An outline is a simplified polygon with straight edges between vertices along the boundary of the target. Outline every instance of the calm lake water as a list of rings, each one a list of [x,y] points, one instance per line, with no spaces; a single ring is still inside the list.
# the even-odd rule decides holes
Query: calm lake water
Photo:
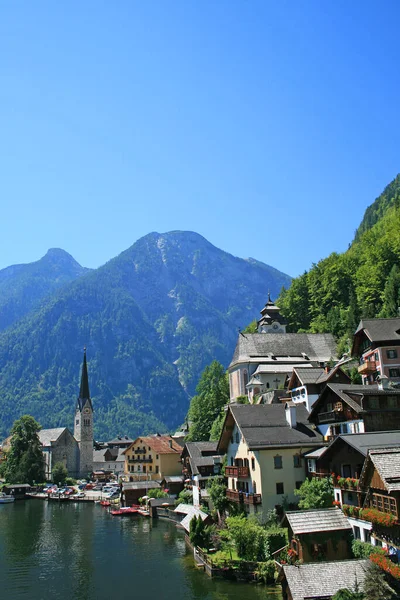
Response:
[[[263,586],[248,584],[240,584],[209,578],[195,567],[190,553],[186,550],[183,533],[172,523],[164,520],[154,521],[140,517],[112,517],[101,505],[85,504],[59,504],[36,500],[16,502],[11,505],[0,505],[0,597],[5,600],[113,600],[119,598],[137,598],[145,600],[280,600],[281,596],[278,588],[269,589]]]

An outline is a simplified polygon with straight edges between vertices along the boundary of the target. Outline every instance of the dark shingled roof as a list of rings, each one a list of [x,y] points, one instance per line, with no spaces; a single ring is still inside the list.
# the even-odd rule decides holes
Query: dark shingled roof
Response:
[[[367,558],[363,560],[352,560],[303,564],[298,566],[284,565],[283,569],[293,600],[310,600],[314,598],[323,599],[329,599],[336,594],[339,589],[347,589],[354,590],[356,581],[362,592],[366,571],[371,563]]]
[[[199,474],[199,470],[198,470],[200,466],[209,466],[214,464],[213,456],[220,454],[217,450],[218,442],[213,442],[205,441],[203,442],[189,442],[185,444],[189,457],[190,467],[193,475]]]
[[[318,532],[344,530],[352,530],[348,520],[339,508],[333,508],[297,511],[290,511],[285,513],[285,517],[288,521],[294,535],[304,534]]]
[[[400,341],[400,318],[390,318],[388,319],[367,319],[361,320],[359,325],[354,335],[363,330],[368,337],[372,342],[385,341]]]
[[[272,334],[266,333],[244,334],[240,332],[230,367],[239,362],[257,362],[261,362],[261,358],[273,355],[277,357],[301,357],[306,354],[305,362],[325,362],[336,358],[336,344],[333,335],[329,333],[321,334],[297,333]]]
[[[311,427],[307,420],[308,414],[304,405],[300,404],[296,404],[296,427],[291,428],[286,419],[285,408],[285,404],[271,404],[267,405],[231,405],[230,409],[234,418],[240,429],[250,449],[259,449],[264,447],[288,445],[303,445],[307,446],[319,444],[324,441],[322,435]]]
[[[345,434],[341,434],[331,442],[331,446],[341,439],[360,452],[363,456],[367,456],[369,449],[398,447],[400,443],[400,433],[399,429],[394,431],[390,431],[365,433]]]

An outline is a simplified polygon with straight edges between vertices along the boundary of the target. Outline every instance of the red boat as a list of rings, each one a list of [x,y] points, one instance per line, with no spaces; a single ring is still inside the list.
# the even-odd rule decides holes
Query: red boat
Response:
[[[120,509],[111,511],[111,515],[116,516],[123,516],[127,515],[138,514],[138,506],[133,506],[129,507],[121,507]]]
[[[110,501],[100,501],[100,505],[104,507],[109,507],[111,505]]]

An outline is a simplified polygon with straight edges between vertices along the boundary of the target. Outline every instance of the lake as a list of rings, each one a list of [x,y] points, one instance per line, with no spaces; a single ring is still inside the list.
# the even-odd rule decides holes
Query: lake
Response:
[[[172,523],[164,520],[153,521],[142,517],[113,517],[98,504],[50,503],[38,500],[28,500],[0,506],[0,595],[3,600],[109,600],[132,597],[147,600],[281,600],[280,589],[251,584],[242,584],[209,578],[194,566],[191,553],[186,549],[183,532]]]

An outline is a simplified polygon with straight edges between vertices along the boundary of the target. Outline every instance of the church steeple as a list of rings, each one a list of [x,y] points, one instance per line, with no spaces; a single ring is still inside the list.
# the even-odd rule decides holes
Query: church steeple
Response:
[[[266,304],[264,308],[260,311],[261,315],[261,319],[257,323],[259,333],[286,333],[286,321],[284,317],[280,314],[280,310],[271,299],[270,293],[268,290],[268,299]]]
[[[80,391],[78,401],[79,408],[82,409],[84,405],[85,405],[87,401],[92,409],[92,403],[91,403],[89,387],[88,374],[86,354],[86,346],[84,349],[84,354],[82,367],[80,387]]]

